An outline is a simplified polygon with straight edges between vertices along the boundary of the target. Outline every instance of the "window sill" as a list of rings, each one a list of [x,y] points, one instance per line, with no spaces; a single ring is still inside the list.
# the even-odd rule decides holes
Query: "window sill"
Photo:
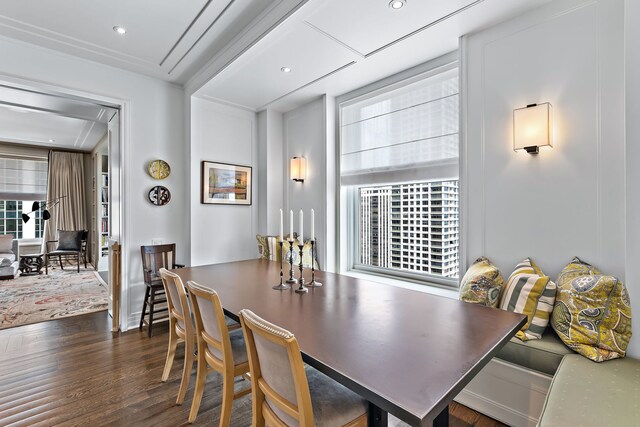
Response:
[[[373,274],[368,274],[351,270],[339,273],[354,278],[355,278],[397,287],[413,290],[434,295],[455,299],[459,299],[459,293],[458,289],[446,289],[439,285],[426,283],[424,284],[419,284],[408,281],[400,280]]]

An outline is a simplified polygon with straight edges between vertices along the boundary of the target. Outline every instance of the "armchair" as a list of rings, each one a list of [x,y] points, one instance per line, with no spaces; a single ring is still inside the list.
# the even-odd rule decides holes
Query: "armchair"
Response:
[[[53,257],[57,257],[59,262],[60,268],[64,269],[62,261],[62,257],[69,258],[75,257],[77,261],[77,271],[80,272],[80,267],[81,259],[83,259],[85,268],[87,268],[86,252],[88,232],[87,230],[75,230],[71,231],[63,230],[58,230],[58,240],[50,240],[45,243],[45,271],[48,275],[49,258]],[[57,243],[56,249],[51,250],[49,249],[53,243]]]
[[[8,279],[12,279],[16,277],[18,268],[18,252],[19,248],[18,244],[18,240],[14,239],[13,235],[10,234],[6,235],[0,235],[0,280]]]

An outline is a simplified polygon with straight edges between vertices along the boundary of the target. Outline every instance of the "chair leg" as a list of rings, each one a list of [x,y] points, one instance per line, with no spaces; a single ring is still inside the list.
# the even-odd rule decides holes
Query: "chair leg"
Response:
[[[79,274],[80,270],[80,254],[78,254],[77,265],[77,271]]]
[[[59,264],[61,269],[64,270],[63,264],[61,258],[61,256],[58,256]]]
[[[171,327],[169,339],[169,344],[168,349],[167,356],[164,369],[162,376],[162,382],[166,382],[170,373],[171,369],[173,363],[178,342],[178,337],[175,332],[175,328],[173,324],[169,327]]]
[[[146,286],[145,294],[140,322],[139,328],[141,331],[144,323],[144,319],[146,312],[149,296],[150,289],[149,286]]]
[[[192,370],[193,366],[194,359],[194,355],[192,341],[189,339],[184,342],[184,351],[185,355],[183,371],[180,388],[176,402],[177,405],[182,405],[187,391]]]
[[[198,414],[199,409],[206,381],[207,373],[207,363],[204,356],[204,352],[199,350],[198,352],[197,365],[197,372],[196,381],[192,403],[188,420],[190,424],[194,422]]]
[[[49,263],[48,254],[45,254],[44,258],[45,268],[45,274],[48,275],[48,265]]]
[[[224,374],[223,383],[223,392],[221,410],[220,423],[220,427],[229,427],[232,409],[232,405],[234,398],[234,378],[232,373],[228,372]]]
[[[149,313],[148,332],[148,336],[150,339],[152,335],[153,319],[154,315],[155,299],[155,289],[151,286],[150,292],[150,296],[148,306],[149,304]]]

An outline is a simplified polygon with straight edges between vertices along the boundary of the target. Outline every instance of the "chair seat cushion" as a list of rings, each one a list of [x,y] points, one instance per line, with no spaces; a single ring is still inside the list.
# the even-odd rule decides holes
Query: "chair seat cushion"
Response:
[[[539,427],[552,426],[630,426],[637,425],[640,415],[640,360],[630,358],[613,360],[598,364],[577,354],[565,356],[553,380],[543,408],[539,423]]]
[[[564,344],[552,329],[548,328],[539,340],[522,341],[515,337],[502,348],[496,356],[498,358],[517,365],[553,376],[565,355],[573,354],[573,351]]]
[[[237,329],[229,332],[230,340],[232,349],[232,353],[234,360],[234,364],[237,365],[247,362],[248,360],[244,338],[243,333],[241,329]],[[213,355],[219,359],[222,359],[222,355],[218,350],[211,346],[209,346],[209,350]]]
[[[314,417],[315,425],[319,427],[325,426],[328,427],[343,426],[368,412],[368,405],[367,401],[344,386],[331,379],[312,367],[306,366],[306,374],[310,391]]]
[[[46,255],[52,256],[56,256],[75,255],[73,256],[79,255],[79,251],[71,250],[61,250],[55,249],[57,250],[49,251]]]

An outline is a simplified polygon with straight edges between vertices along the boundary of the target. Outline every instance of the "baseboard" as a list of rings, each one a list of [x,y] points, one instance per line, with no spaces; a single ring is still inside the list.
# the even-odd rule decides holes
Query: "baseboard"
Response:
[[[538,422],[546,396],[553,377],[494,358],[467,386],[454,400],[483,414],[514,427],[535,427]]]

